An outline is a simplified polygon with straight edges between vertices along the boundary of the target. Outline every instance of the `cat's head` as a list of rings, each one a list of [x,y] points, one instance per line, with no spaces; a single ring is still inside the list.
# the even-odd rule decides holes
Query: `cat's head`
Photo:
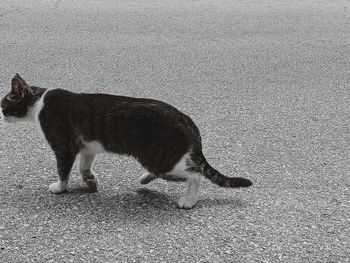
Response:
[[[7,122],[25,121],[27,118],[28,112],[33,103],[33,93],[32,89],[22,77],[18,74],[13,78],[11,84],[11,90],[1,101],[1,111],[3,120]]]

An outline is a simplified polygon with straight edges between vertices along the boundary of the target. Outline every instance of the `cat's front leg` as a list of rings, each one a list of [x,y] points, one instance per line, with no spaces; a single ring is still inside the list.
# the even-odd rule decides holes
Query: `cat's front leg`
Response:
[[[87,185],[91,191],[95,192],[98,191],[98,179],[96,175],[95,176],[91,170],[91,169],[95,156],[95,154],[89,153],[84,150],[80,152],[80,158],[79,167],[83,180]]]
[[[49,189],[52,193],[57,194],[64,193],[67,189],[68,182],[71,169],[74,162],[75,156],[73,155],[69,152],[55,152],[57,164],[57,168],[59,177],[58,181],[55,183],[50,184]]]

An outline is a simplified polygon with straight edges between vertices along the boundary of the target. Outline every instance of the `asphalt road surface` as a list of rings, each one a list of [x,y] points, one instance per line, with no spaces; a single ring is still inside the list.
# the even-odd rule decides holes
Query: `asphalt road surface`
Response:
[[[255,185],[248,189],[222,189],[206,180],[202,181],[199,201],[193,210],[179,210],[175,204],[186,188],[184,184],[155,181],[146,186],[139,185],[138,178],[145,172],[135,160],[124,156],[100,155],[94,167],[100,178],[101,191],[89,194],[74,165],[68,194],[56,195],[50,193],[47,186],[57,179],[54,156],[32,123],[0,124],[0,261],[5,263],[32,262],[350,262],[350,43],[350,1],[307,0],[303,1],[251,0],[145,1],[80,0],[36,1],[0,0],[0,96],[8,93],[12,76],[18,72],[31,84],[49,88],[63,88],[78,92],[99,92],[160,99],[174,105],[192,117],[201,130],[205,154],[212,165],[225,174],[233,176],[236,168],[246,169]]]

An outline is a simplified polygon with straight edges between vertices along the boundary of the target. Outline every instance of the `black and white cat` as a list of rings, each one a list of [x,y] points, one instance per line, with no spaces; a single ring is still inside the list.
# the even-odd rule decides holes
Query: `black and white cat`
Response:
[[[12,90],[2,99],[1,104],[3,118],[5,122],[26,121],[36,121],[56,157],[59,178],[57,182],[51,184],[49,188],[52,193],[58,194],[66,191],[70,172],[76,156],[80,155],[79,168],[84,181],[92,191],[97,191],[98,187],[97,177],[92,173],[91,168],[96,154],[107,152],[130,155],[137,159],[148,172],[140,178],[140,184],[146,184],[157,178],[174,181],[183,181],[188,183],[187,193],[179,199],[178,204],[180,208],[193,208],[198,198],[200,180],[203,175],[215,184],[224,187],[247,187],[253,184],[250,180],[238,177],[226,177],[209,165],[202,152],[201,138],[198,128],[190,118],[172,106],[163,102],[151,99],[136,98],[103,94],[79,94],[60,89],[46,89],[28,85],[24,79],[17,74],[12,80]]]

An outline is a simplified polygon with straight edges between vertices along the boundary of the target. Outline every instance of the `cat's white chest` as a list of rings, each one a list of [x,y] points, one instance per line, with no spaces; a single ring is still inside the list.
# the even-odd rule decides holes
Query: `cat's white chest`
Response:
[[[49,144],[46,139],[45,135],[41,127],[40,121],[39,119],[39,115],[44,106],[44,98],[46,94],[49,90],[48,89],[36,103],[35,103],[30,111],[31,118],[35,121],[34,122],[37,126],[41,135],[41,136],[45,141],[48,146]]]

